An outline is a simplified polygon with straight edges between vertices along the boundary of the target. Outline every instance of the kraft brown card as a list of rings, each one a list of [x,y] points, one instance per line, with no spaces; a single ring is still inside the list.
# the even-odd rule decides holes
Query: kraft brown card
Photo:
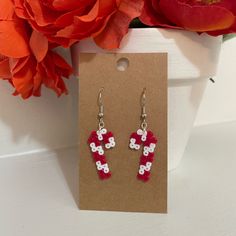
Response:
[[[99,210],[133,212],[148,212],[167,213],[167,54],[163,53],[143,54],[85,54],[80,54],[79,77],[79,208],[83,210]],[[146,88],[146,107],[148,127],[158,138],[159,142],[155,151],[155,156],[151,171],[151,176],[149,182],[144,182],[137,179],[137,174],[139,166],[139,162],[142,150],[136,151],[129,149],[129,141],[131,133],[136,132],[140,126],[140,120],[141,110],[140,99],[144,88]],[[99,91],[104,86],[103,96],[105,127],[115,135],[116,147],[110,150],[105,150],[105,155],[112,174],[111,178],[104,180],[99,179],[95,163],[93,160],[91,151],[87,141],[92,131],[98,129],[98,106],[97,102]],[[117,68],[117,63],[121,58],[125,58],[129,63],[125,71],[119,71]]]

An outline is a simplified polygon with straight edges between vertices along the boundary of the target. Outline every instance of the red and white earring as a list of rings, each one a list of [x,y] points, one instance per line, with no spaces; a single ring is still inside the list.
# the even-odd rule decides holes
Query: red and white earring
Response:
[[[131,134],[129,147],[134,150],[138,150],[140,149],[142,144],[144,145],[139,165],[139,170],[137,176],[137,178],[143,181],[148,181],[150,177],[151,169],[154,158],[154,152],[158,141],[157,139],[151,131],[147,130],[147,123],[146,118],[147,120],[146,107],[146,88],[144,88],[141,99],[141,106],[142,110],[141,119],[141,128],[136,132]]]
[[[105,129],[104,114],[104,106],[102,102],[102,93],[104,89],[102,88],[99,93],[98,100],[99,111],[98,118],[99,121],[98,126],[98,130],[96,131],[92,131],[92,132],[88,140],[88,143],[91,149],[91,150],[93,157],[100,179],[106,179],[111,177],[111,173],[106,159],[105,154],[103,147],[103,143],[105,147],[105,149],[110,149],[115,147],[115,140],[112,132],[108,132],[106,128]]]

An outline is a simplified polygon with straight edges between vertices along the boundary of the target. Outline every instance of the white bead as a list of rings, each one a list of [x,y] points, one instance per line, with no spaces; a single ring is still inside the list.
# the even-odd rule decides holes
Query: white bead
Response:
[[[144,175],[145,172],[143,172],[145,171],[140,169],[139,172],[140,175]]]
[[[145,170],[146,168],[146,166],[142,165],[140,165],[140,170]]]
[[[139,150],[140,149],[140,145],[136,144],[137,145],[134,145],[135,150]]]
[[[142,129],[138,129],[137,134],[139,135],[143,135],[143,130]]]
[[[107,133],[107,129],[103,128],[100,132],[102,133],[100,134],[104,134],[103,135]]]
[[[90,143],[90,147],[92,148],[96,147],[95,143]]]
[[[103,140],[103,137],[100,133],[98,136],[98,140],[101,141]]]
[[[102,170],[103,170],[102,166],[100,164],[98,167],[97,165],[97,170],[101,171]]]
[[[97,150],[97,148],[96,147],[92,147],[91,150],[92,152],[96,152]]]
[[[111,147],[110,143],[106,144],[105,143],[105,147],[108,149],[112,148]]]
[[[114,141],[110,143],[111,148],[112,147],[115,147],[115,142]]]
[[[104,155],[104,151],[103,150],[99,150],[98,153],[100,155]]]
[[[96,163],[97,166],[100,166],[101,164],[100,160],[99,162],[98,160]]]
[[[147,162],[146,165],[146,167],[151,168],[152,164],[151,162]]]
[[[141,138],[142,141],[145,142],[147,138],[147,137],[143,135]]]
[[[144,151],[149,151],[149,149],[146,145],[144,148]]]
[[[98,161],[97,163],[96,161],[97,168],[98,170],[102,170],[103,168],[100,161]]]
[[[132,138],[130,140],[131,143],[136,143],[136,139]]]
[[[148,156],[149,154],[149,152],[148,151],[144,151],[143,154],[144,156]]]
[[[156,148],[156,144],[152,143],[150,144],[150,148],[154,148],[155,149]]]
[[[103,168],[108,168],[108,164],[103,164]]]
[[[129,147],[132,149],[135,149],[135,144],[131,143],[130,143]]]
[[[154,148],[149,148],[149,152],[152,153],[154,152]]]
[[[108,140],[110,141],[108,142],[114,142],[114,140],[115,142],[114,137],[110,137]]]

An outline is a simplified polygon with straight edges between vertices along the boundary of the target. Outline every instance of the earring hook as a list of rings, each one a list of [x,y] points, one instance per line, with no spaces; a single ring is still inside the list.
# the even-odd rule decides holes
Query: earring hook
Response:
[[[101,106],[103,105],[102,100],[102,94],[104,90],[104,87],[102,87],[99,92],[98,99],[98,105]]]
[[[144,130],[148,129],[147,128],[147,124],[146,117],[147,119],[146,109],[146,89],[147,91],[146,86],[143,90],[141,100],[141,106],[142,110],[141,117],[141,122],[142,120],[141,127]]]
[[[99,130],[100,130],[105,127],[104,118],[103,120],[104,116],[104,106],[102,100],[102,94],[104,90],[104,87],[102,87],[99,92],[98,99],[99,112],[98,114],[99,126]]]
[[[143,108],[146,104],[146,89],[147,91],[146,86],[143,90],[142,94],[141,103],[141,104]]]

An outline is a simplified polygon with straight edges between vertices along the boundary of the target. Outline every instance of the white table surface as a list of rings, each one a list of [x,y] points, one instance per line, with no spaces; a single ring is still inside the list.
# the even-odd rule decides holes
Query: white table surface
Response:
[[[236,236],[236,122],[196,128],[193,132],[181,166],[169,174],[169,211],[168,215],[154,214],[103,212],[81,211],[77,208],[76,200],[78,193],[77,149],[72,149],[61,150],[56,153],[34,154],[30,156],[5,159],[0,159],[0,236],[94,236],[138,235],[179,236]]]

